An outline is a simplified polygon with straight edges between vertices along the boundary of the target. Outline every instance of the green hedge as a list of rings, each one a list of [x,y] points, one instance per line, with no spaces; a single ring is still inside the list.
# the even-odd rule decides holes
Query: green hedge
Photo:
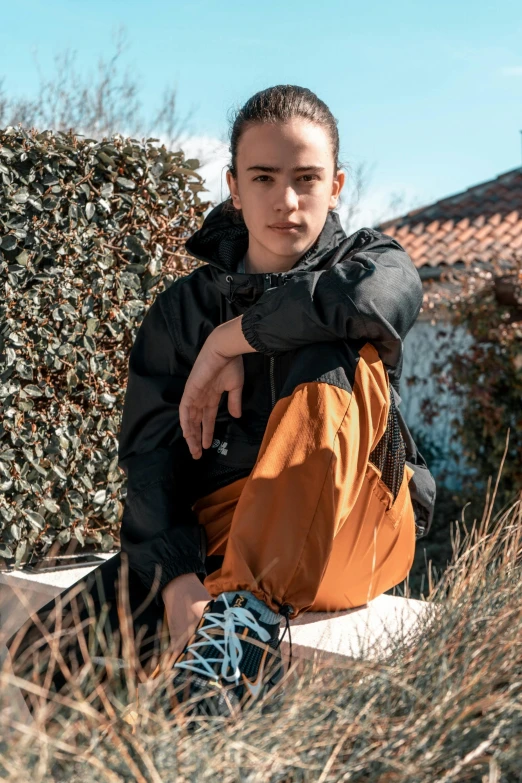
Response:
[[[129,353],[145,313],[158,294],[200,262],[188,263],[183,248],[185,239],[199,227],[208,204],[197,196],[204,188],[197,160],[185,160],[183,151],[170,152],[154,138],[141,141],[116,135],[101,142],[68,134],[9,127],[0,131],[0,428],[0,565],[18,565],[40,556],[89,546],[107,551],[119,545],[119,527],[126,490],[125,474],[118,468],[117,439],[125,391]]]

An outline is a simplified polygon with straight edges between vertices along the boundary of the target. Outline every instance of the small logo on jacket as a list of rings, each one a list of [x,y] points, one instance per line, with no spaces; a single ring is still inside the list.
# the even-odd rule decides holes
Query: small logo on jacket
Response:
[[[212,444],[212,448],[217,448],[219,454],[225,455],[229,452],[227,448],[228,444],[226,441],[221,442],[220,440],[216,439],[215,438]]]

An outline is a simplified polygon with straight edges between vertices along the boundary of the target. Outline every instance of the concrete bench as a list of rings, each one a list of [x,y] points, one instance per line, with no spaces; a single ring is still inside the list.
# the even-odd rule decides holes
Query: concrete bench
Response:
[[[393,596],[384,594],[363,607],[332,613],[306,612],[290,622],[293,660],[313,659],[327,661],[333,665],[344,665],[350,658],[359,657],[370,659],[386,651],[393,637],[400,633],[402,638],[415,633],[421,619],[429,615],[434,605],[422,601]],[[18,571],[0,573],[0,671],[5,660],[9,672],[9,657],[5,643],[15,631],[19,629],[27,619],[50,600],[88,575],[96,566],[85,567],[34,574]],[[18,688],[2,685],[11,688],[13,711],[21,721],[29,725],[32,721],[29,711]],[[287,631],[281,646],[283,653],[288,656],[290,648]],[[105,559],[113,557],[115,553],[96,553]]]

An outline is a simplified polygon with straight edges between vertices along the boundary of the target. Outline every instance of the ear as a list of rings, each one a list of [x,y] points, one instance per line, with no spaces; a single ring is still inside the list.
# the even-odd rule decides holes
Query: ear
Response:
[[[329,209],[334,209],[337,205],[338,199],[345,182],[345,174],[340,168],[333,180],[332,187],[332,193],[330,197],[329,204]]]
[[[237,210],[241,210],[241,202],[238,191],[237,187],[237,183],[235,179],[232,175],[229,169],[227,168],[226,175],[227,182],[231,196],[232,202],[234,206]]]

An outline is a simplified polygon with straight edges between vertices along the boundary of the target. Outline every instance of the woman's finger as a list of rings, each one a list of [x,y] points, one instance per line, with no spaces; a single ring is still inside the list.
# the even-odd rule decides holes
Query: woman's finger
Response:
[[[182,399],[180,405],[179,412],[181,428],[189,449],[193,457],[197,457],[200,451],[201,431],[201,414],[195,405],[184,404]]]
[[[187,402],[184,394],[179,406],[179,415],[180,423],[184,437],[186,437],[190,434],[191,428],[190,407]]]
[[[181,427],[183,432],[183,436],[186,438],[190,437],[193,433],[193,406],[190,405],[182,400],[179,407],[179,414]]]
[[[191,408],[191,440],[195,451],[199,454],[201,451],[201,429],[203,414],[202,410],[194,404]]]
[[[212,444],[215,422],[218,406],[215,406],[208,406],[204,408],[203,412],[202,425],[203,429],[202,434],[202,448],[210,448]]]
[[[185,438],[189,449],[191,454],[194,458],[198,458],[201,454],[201,437],[194,433],[190,435]]]

